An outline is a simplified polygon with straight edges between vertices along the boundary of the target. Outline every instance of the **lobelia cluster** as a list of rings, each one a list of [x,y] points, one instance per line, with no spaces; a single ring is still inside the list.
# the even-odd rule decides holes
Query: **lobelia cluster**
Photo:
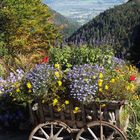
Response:
[[[122,67],[120,66],[126,65],[125,61],[116,57],[112,57],[112,63],[111,63],[113,68],[118,67],[116,66]]]
[[[27,73],[26,77],[25,77],[27,82],[28,80],[31,83],[32,87],[33,94],[34,93],[35,93],[37,97],[38,96],[42,94],[47,94],[48,92],[48,90],[46,90],[50,87],[48,87],[48,83],[51,82],[51,78],[50,76],[52,75],[52,71],[54,71],[54,70],[53,66],[45,64],[38,64],[40,65],[36,65],[34,69]]]
[[[80,101],[87,102],[87,101],[90,102],[94,97],[95,99],[95,97],[98,92],[98,77],[99,73],[104,71],[104,69],[103,68],[98,66],[98,65],[93,66],[88,64],[83,64],[85,65],[76,66],[75,65],[71,71],[70,69],[67,75],[67,78],[70,82],[69,89],[70,91],[70,95],[74,98]]]
[[[25,72],[21,69],[17,69],[16,71],[12,72],[10,72],[9,76],[5,79],[1,77],[0,78],[0,94],[4,96],[5,96],[11,92],[18,86],[19,82],[20,81],[21,81],[25,74]]]
[[[40,65],[36,65],[35,68],[28,73],[27,74],[25,78],[27,83],[29,81],[31,84],[32,94],[33,92],[34,96],[39,97],[46,97],[50,94],[52,97],[53,95],[53,94],[57,92],[58,88],[62,85],[61,81],[58,79],[61,79],[62,71],[59,70],[52,65],[44,64],[38,64]]]

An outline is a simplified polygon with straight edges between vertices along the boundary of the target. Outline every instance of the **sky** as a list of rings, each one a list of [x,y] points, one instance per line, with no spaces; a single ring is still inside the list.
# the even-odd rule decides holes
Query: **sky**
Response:
[[[83,24],[87,22],[100,13],[106,10],[106,9],[114,7],[115,5],[119,5],[127,1],[128,0],[44,0],[44,4],[45,3],[50,7],[53,9],[66,17],[71,18],[69,19],[75,20],[81,24]]]

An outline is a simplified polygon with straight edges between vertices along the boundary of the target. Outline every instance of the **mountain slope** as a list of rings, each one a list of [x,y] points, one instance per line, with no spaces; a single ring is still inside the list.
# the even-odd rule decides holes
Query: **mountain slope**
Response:
[[[133,46],[135,42],[134,37],[135,39],[136,34],[134,34],[134,28],[136,28],[136,26],[140,25],[140,6],[132,2],[131,2],[124,4],[108,10],[102,13],[98,16],[80,28],[71,36],[67,39],[67,41],[70,45],[72,43],[77,45],[82,44],[87,44],[99,46],[99,45],[106,44],[112,45],[115,49],[116,51],[116,55],[119,57],[126,57],[127,54],[127,57],[130,49],[130,47],[132,47]]]
[[[64,37],[69,37],[75,30],[76,32],[76,28],[77,29],[81,26],[77,23],[78,22],[72,21],[69,19],[63,16],[57,12],[51,9],[50,8],[51,14],[52,12],[54,24],[58,26],[60,28],[62,35],[66,36]]]

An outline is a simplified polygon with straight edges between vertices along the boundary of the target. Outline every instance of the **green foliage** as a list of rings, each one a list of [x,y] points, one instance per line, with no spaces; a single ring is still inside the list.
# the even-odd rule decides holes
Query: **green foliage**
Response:
[[[139,112],[140,106],[140,100],[139,95],[138,97],[134,99],[132,103],[132,107],[137,119],[136,126],[133,124],[130,125],[128,129],[128,133],[127,131],[128,135],[128,139],[131,140],[139,140],[140,136],[140,110]],[[138,95],[139,93],[139,88],[138,90]]]
[[[49,52],[50,63],[53,64],[57,63],[61,64],[64,68],[66,67],[70,67],[72,65],[92,64],[96,64],[100,66],[105,66],[109,68],[111,65],[112,57],[114,56],[113,54],[113,50],[111,50],[109,46],[102,46],[102,48],[94,48],[86,46],[80,47],[71,47],[65,46],[67,47],[59,48],[51,48]],[[108,49],[105,48],[109,47],[108,48]]]
[[[128,136],[128,139],[131,140],[139,140],[140,136],[140,124],[136,124],[138,125],[136,127],[132,126],[128,129],[128,134],[127,132]]]
[[[0,43],[8,53],[10,55],[14,58],[19,54],[25,55],[30,54],[30,57],[32,57],[32,53],[33,54],[37,53],[38,50],[43,50],[47,52],[50,46],[50,45],[54,45],[60,37],[60,36],[57,29],[53,24],[51,15],[47,6],[42,3],[41,0],[12,0],[1,0],[0,3],[1,7],[0,12]]]

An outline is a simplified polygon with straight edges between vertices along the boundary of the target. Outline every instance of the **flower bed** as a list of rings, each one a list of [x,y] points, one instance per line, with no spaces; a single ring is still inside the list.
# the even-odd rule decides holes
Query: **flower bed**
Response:
[[[124,61],[120,59],[110,56],[108,60],[101,63],[103,64],[91,63],[82,63],[78,65],[68,63],[68,65],[58,64],[59,63],[53,64],[48,63],[49,60],[47,56],[41,63],[37,65],[31,70],[25,74],[21,69],[9,74],[11,75],[6,79],[0,78],[0,90],[1,96],[10,96],[14,101],[31,103],[40,100],[44,103],[46,102],[56,107],[59,111],[64,108],[71,102],[81,102],[87,105],[94,101],[107,100],[107,101],[116,100],[122,101],[126,100],[130,100],[137,97],[136,92],[137,88],[136,79],[137,75],[137,71],[135,67],[130,66],[126,65]],[[79,110],[76,107],[75,110]]]

